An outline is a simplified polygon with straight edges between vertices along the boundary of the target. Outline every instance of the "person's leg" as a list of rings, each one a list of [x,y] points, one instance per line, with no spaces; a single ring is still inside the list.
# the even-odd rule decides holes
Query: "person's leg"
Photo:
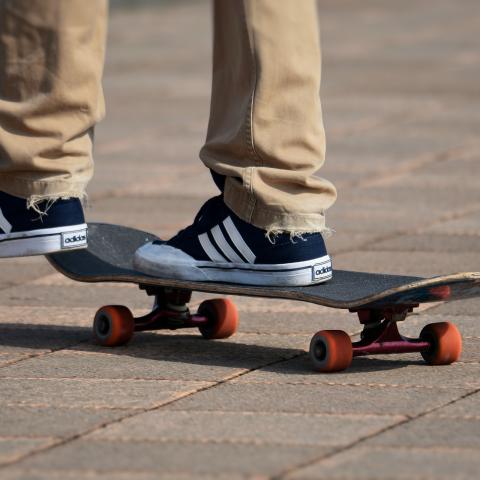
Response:
[[[312,175],[323,165],[325,154],[325,139],[319,94],[321,66],[316,0],[289,1],[267,0],[216,0],[214,4],[214,46],[212,100],[207,141],[200,154],[204,163],[215,172],[225,176],[224,197],[226,203],[242,220],[269,231],[306,232],[325,230],[325,210],[335,202],[336,192],[332,183]]]
[[[47,252],[58,249],[85,246],[83,213],[80,202],[93,172],[92,150],[93,128],[105,113],[101,85],[105,46],[108,0],[0,0],[0,210],[0,256],[21,255]],[[25,240],[23,233],[30,230],[37,230],[32,237],[46,236],[41,241]],[[61,229],[64,223],[72,227],[82,226],[77,236],[74,228]]]
[[[332,277],[331,264],[321,233],[325,231],[325,211],[336,199],[336,190],[329,181],[312,176],[324,162],[325,143],[319,94],[320,80],[320,54],[315,0],[288,1],[284,0],[216,0],[214,4],[215,21],[212,101],[207,141],[201,152],[201,160],[211,169],[215,183],[222,191],[222,195],[209,200],[202,208],[192,224],[166,243],[155,242],[137,250],[134,262],[138,269],[150,274],[190,280],[219,281],[263,285],[306,285],[325,281]]]

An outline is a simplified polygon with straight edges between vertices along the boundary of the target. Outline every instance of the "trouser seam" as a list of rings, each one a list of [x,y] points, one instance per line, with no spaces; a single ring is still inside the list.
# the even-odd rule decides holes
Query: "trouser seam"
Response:
[[[263,166],[263,160],[255,148],[254,140],[253,125],[254,104],[257,80],[257,67],[254,44],[254,32],[249,32],[246,18],[245,3],[244,5],[242,19],[245,31],[250,47],[250,56],[252,83],[252,90],[250,98],[249,106],[245,121],[245,135],[247,150],[256,166]],[[247,167],[243,180],[247,189],[250,194],[248,197],[248,204],[247,221],[251,222],[257,203],[253,186],[253,169],[256,167]]]

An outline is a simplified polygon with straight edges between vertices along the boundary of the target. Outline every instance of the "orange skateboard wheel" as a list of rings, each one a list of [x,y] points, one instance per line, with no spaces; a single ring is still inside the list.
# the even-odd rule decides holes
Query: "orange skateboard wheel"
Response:
[[[313,367],[317,371],[327,373],[341,371],[349,367],[352,361],[353,353],[352,343],[350,337],[346,332],[339,330],[323,330],[316,333],[311,339],[309,352]]]
[[[462,350],[462,338],[458,329],[453,323],[447,322],[437,322],[425,326],[420,333],[420,339],[430,343],[430,349],[426,351],[421,352],[422,356],[427,363],[431,365],[447,365],[457,361],[460,357]]]
[[[98,343],[104,346],[110,346],[110,347],[122,345],[128,342],[133,336],[135,324],[133,315],[127,307],[115,305],[101,307],[95,315],[93,327],[95,337]]]
[[[198,310],[198,314],[207,317],[209,321],[207,325],[200,326],[199,329],[203,337],[207,339],[223,339],[232,336],[238,330],[239,317],[237,309],[235,305],[231,300],[221,298],[219,299],[210,299],[201,303]]]

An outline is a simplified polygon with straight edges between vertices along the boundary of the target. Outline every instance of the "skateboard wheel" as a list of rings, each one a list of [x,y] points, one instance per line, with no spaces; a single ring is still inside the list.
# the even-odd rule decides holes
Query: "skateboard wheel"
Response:
[[[353,349],[351,340],[349,336],[346,332],[339,330],[323,330],[316,333],[311,339],[309,352],[313,367],[317,371],[326,373],[344,370],[349,367],[352,361],[353,353]]]
[[[449,322],[439,322],[426,325],[422,330],[420,334],[420,339],[430,343],[430,348],[426,351],[421,352],[422,356],[427,363],[431,365],[448,365],[458,360],[461,354],[462,348],[462,340],[460,332],[455,325]]]
[[[228,299],[210,299],[201,303],[198,310],[198,314],[208,318],[208,324],[198,327],[203,337],[207,339],[221,339],[230,337],[237,331],[239,319],[238,318],[238,312],[234,303]]]
[[[104,346],[110,346],[110,347],[122,345],[128,342],[133,337],[135,323],[134,318],[130,310],[124,306],[111,305],[100,308],[95,315],[93,327],[95,337],[98,343]]]

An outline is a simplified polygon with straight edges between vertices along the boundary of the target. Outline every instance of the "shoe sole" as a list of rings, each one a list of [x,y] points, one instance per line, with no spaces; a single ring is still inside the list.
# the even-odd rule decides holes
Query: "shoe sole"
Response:
[[[249,264],[219,263],[203,261],[197,261],[182,251],[166,245],[157,246],[147,245],[138,250],[134,257],[134,267],[138,270],[149,275],[188,281],[223,282],[239,284],[265,286],[306,286],[326,282],[332,278],[332,267],[331,260],[328,255],[306,261],[283,264]]]
[[[71,226],[46,229],[41,229],[24,232],[16,232],[9,234],[0,234],[0,258],[27,256],[42,255],[58,252],[87,248],[88,229],[87,224],[71,225]]]

